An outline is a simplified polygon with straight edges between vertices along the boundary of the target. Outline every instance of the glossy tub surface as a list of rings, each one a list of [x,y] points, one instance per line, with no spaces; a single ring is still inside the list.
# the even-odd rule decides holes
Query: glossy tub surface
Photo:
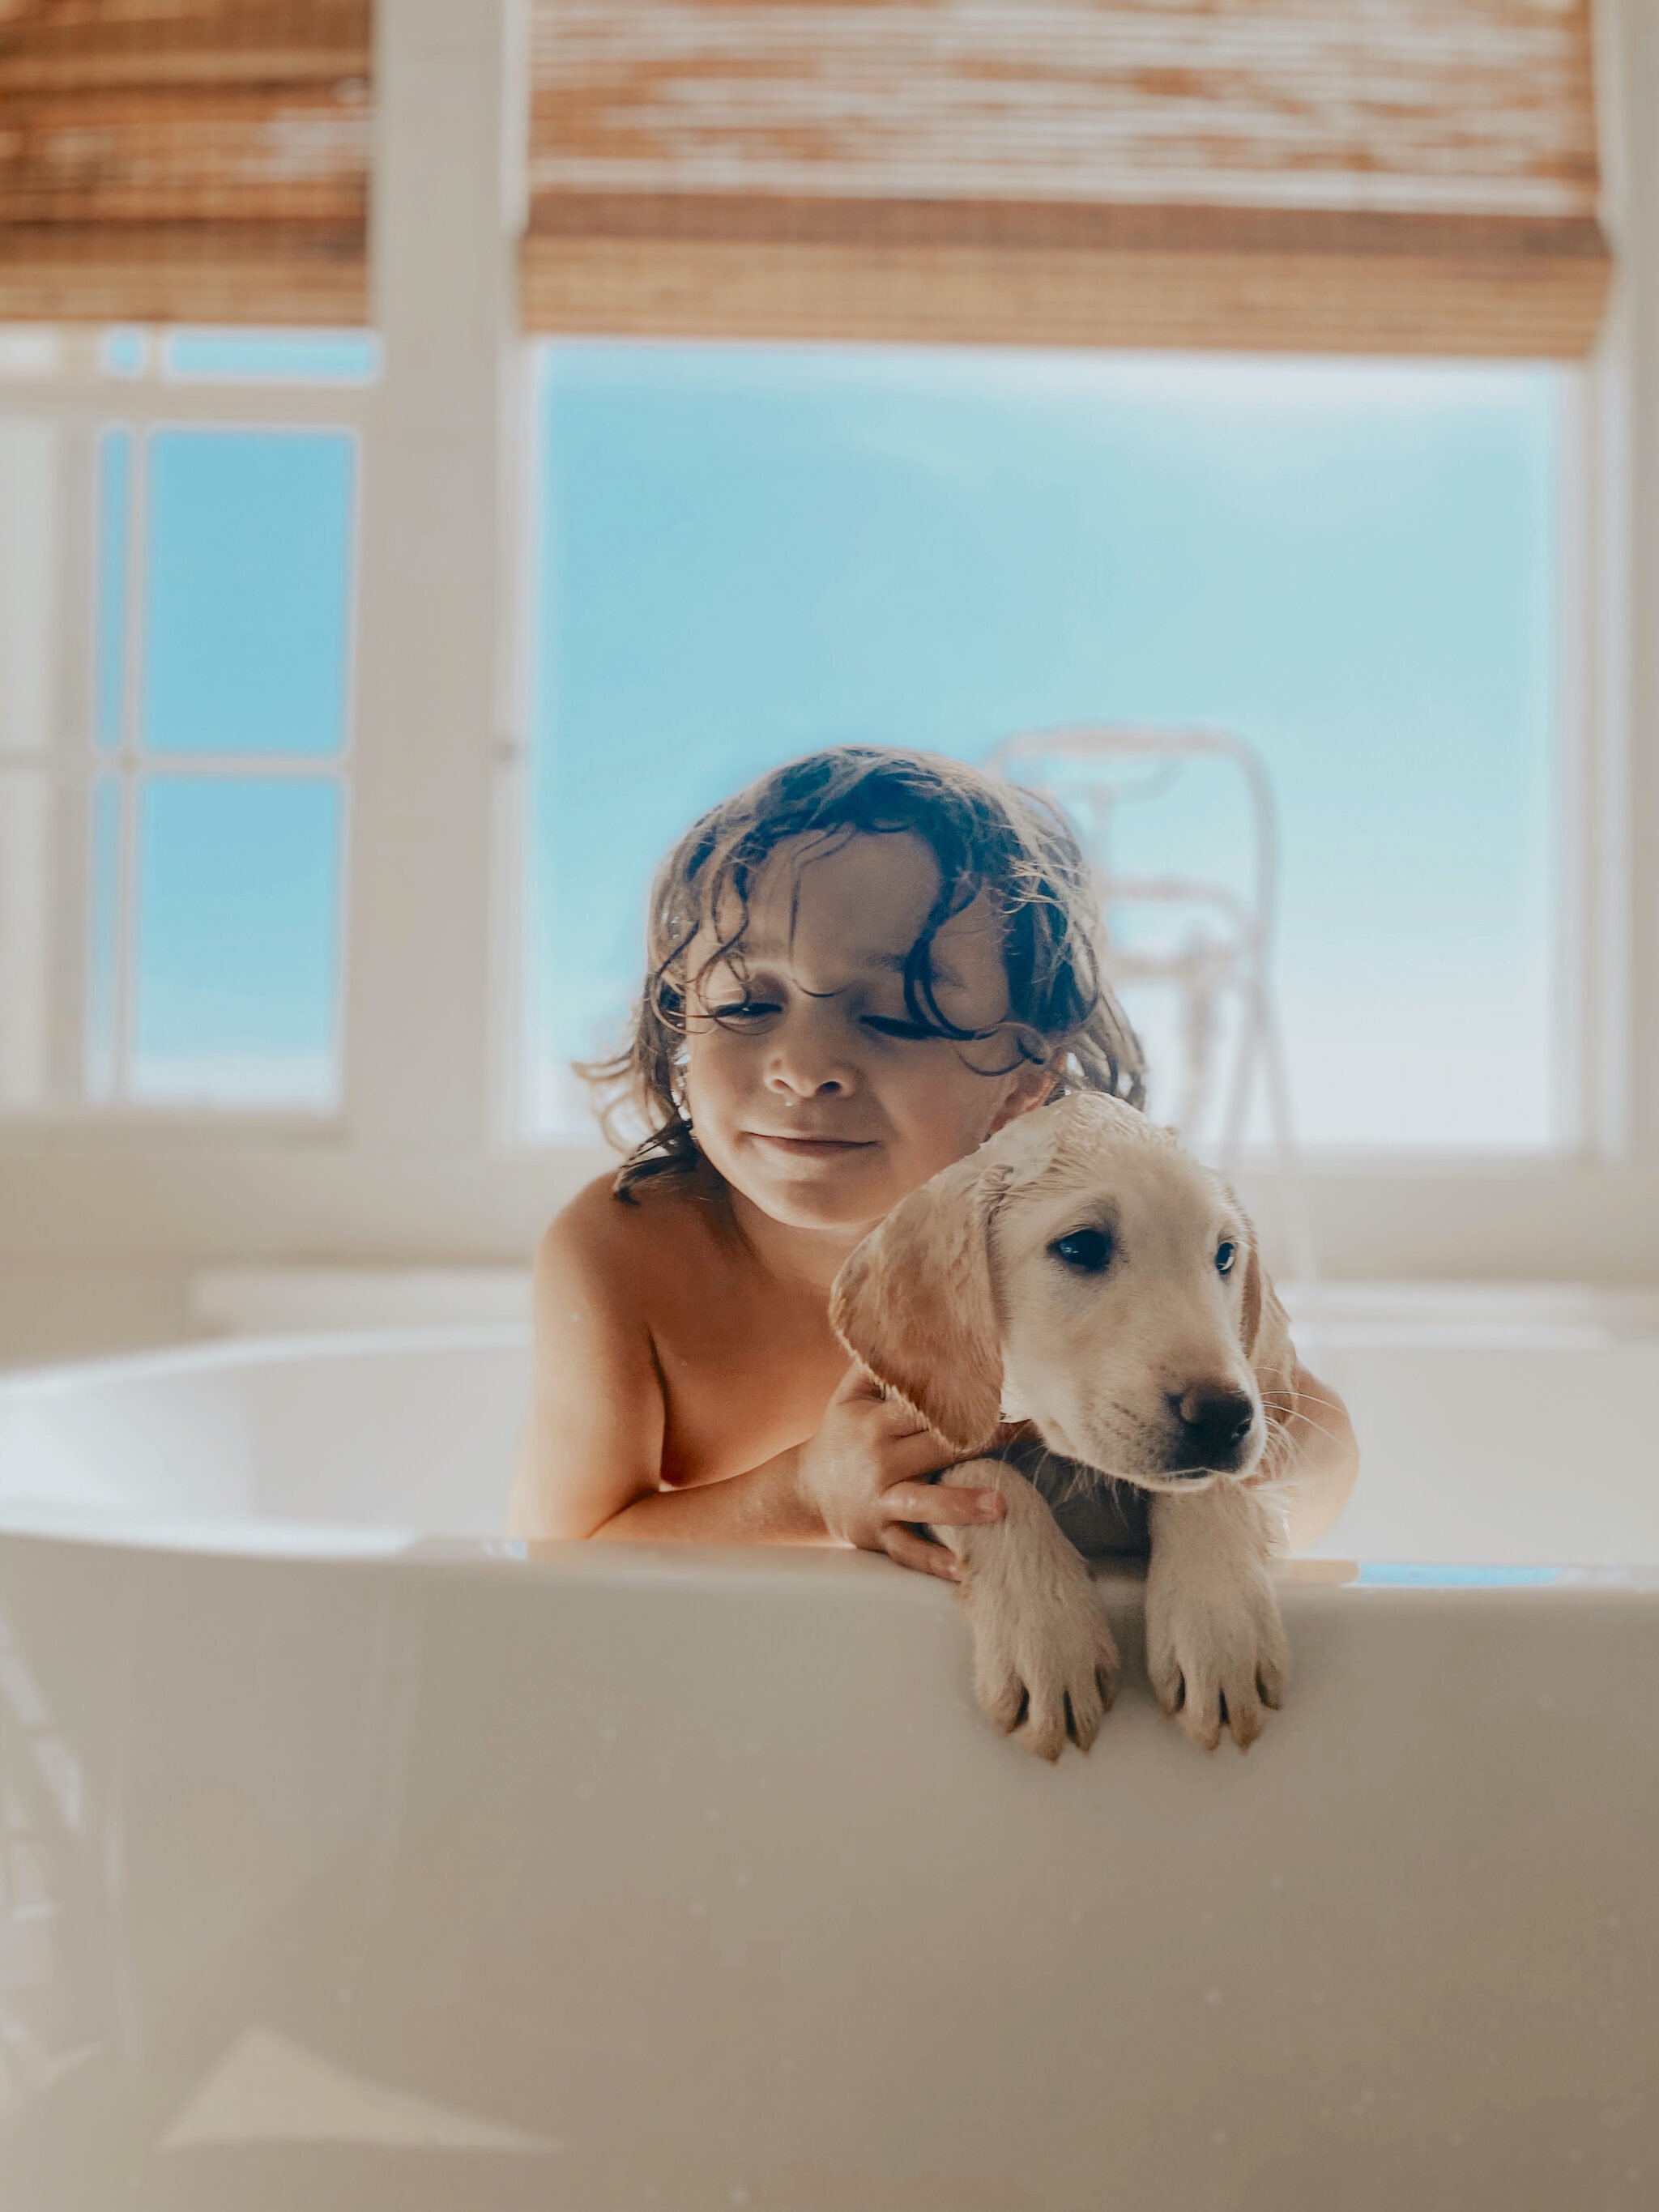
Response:
[[[1658,1470],[1640,1418],[1659,1381],[1659,1344],[1637,1325],[1401,1316],[1307,1349],[1346,1393],[1367,1454],[1360,1492],[1322,1553],[1279,1569],[1296,1668],[1289,1702],[1250,1753],[1196,1753],[1156,1711],[1145,1682],[1136,1570],[1106,1575],[1126,1680],[1094,1752],[1047,1768],[993,1735],[971,1705],[964,1627],[949,1589],[866,1554],[567,1546],[527,1559],[498,1528],[526,1392],[525,1338],[503,1328],[229,1345],[0,1380],[0,1753],[9,1826],[0,1863],[0,2202],[9,2212],[721,2212],[734,2205],[801,2212],[1321,2212],[1644,2210],[1659,2202],[1659,1990]]]

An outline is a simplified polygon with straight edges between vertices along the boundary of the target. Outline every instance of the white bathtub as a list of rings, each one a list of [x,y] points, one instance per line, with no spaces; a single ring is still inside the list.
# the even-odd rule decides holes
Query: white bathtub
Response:
[[[1296,1670],[1289,1702],[1249,1755],[1195,1753],[1154,1709],[1143,1680],[1135,1571],[1106,1576],[1127,1680],[1093,1753],[1048,1769],[994,1735],[971,1705],[963,1630],[949,1589],[864,1554],[568,1546],[530,1561],[498,1529],[526,1390],[524,1335],[504,1327],[226,1345],[0,1380],[0,2202],[8,2212],[1649,2212],[1658,2201],[1659,1460],[1647,1438],[1659,1377],[1651,1300],[1445,1296],[1347,1301],[1306,1355],[1347,1394],[1366,1458],[1359,1492],[1318,1558],[1281,1568]]]

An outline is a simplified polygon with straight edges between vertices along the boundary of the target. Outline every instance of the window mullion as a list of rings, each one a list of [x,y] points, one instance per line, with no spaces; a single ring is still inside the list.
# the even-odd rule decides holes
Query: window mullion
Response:
[[[500,448],[508,404],[501,365],[516,325],[516,261],[503,185],[503,129],[517,0],[410,0],[376,13],[376,153],[372,264],[385,362],[365,446],[344,1105],[358,1141],[471,1150],[486,1138],[491,1107],[491,821],[500,678],[495,629],[507,586]]]
[[[91,854],[94,641],[97,579],[97,436],[88,425],[65,422],[58,432],[58,507],[56,597],[58,637],[53,684],[52,757],[58,769],[53,795],[52,910],[50,946],[52,977],[47,1109],[80,1109],[87,1101],[88,914]]]
[[[113,1027],[112,1054],[112,1102],[119,1104],[131,1097],[131,1047],[138,959],[139,805],[141,796],[146,608],[149,599],[147,554],[150,438],[145,428],[134,428],[128,493],[125,616],[118,775],[118,836],[114,906],[115,923]]]
[[[1599,1091],[1596,1127],[1604,1158],[1630,1183],[1638,1218],[1645,1218],[1649,1271],[1659,1231],[1659,749],[1653,738],[1659,724],[1659,148],[1651,128],[1654,88],[1659,82],[1659,0],[1597,0],[1598,88],[1607,204],[1614,214],[1618,272],[1604,331],[1586,374],[1595,456],[1585,596],[1590,610],[1594,721],[1589,754],[1597,779],[1586,921],[1600,1002],[1591,1060]]]

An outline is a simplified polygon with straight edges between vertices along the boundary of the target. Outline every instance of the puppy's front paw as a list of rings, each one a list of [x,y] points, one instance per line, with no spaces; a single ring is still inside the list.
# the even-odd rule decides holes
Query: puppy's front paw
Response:
[[[1224,1724],[1242,1751],[1259,1736],[1265,1724],[1264,1707],[1279,1708],[1289,1674],[1289,1649],[1271,1583],[1265,1574],[1249,1574],[1225,1590],[1197,1595],[1156,1572],[1156,1563],[1148,1580],[1146,1607],[1148,1668],[1153,1689],[1166,1713],[1176,1718],[1188,1739],[1207,1752],[1216,1749]]]
[[[970,1577],[963,1593],[975,1632],[975,1683],[980,1706],[997,1726],[1042,1757],[1056,1761],[1068,1738],[1086,1753],[1115,1695],[1120,1660],[1108,1621],[1085,1571],[1060,1591],[1048,1591],[1042,1606],[1027,1610]]]
[[[1068,1738],[1086,1752],[1114,1696],[1119,1669],[1117,1650],[1096,1587],[1080,1555],[1059,1529],[1049,1507],[1030,1482],[1004,1462],[982,1460],[959,1463],[944,1474],[945,1483],[997,1488],[1006,1502],[1006,1517],[989,1525],[941,1525],[936,1533],[957,1552],[964,1569],[962,1594],[975,1637],[975,1687],[981,1707],[997,1727],[1044,1758],[1056,1761]]]

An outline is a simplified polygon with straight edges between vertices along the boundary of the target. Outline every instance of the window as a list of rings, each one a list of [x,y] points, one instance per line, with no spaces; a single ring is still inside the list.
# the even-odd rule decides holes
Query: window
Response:
[[[1534,1152],[1564,1141],[1566,1103],[1557,1093],[1553,841],[1557,372],[1542,368],[800,347],[551,345],[541,349],[532,908],[534,1117],[546,1133],[582,1129],[588,1108],[568,1063],[616,1039],[641,970],[641,926],[651,867],[696,812],[781,758],[846,739],[912,744],[977,760],[1009,733],[1079,722],[1218,727],[1255,746],[1275,784],[1283,848],[1277,987],[1297,1133],[1315,1146]],[[1182,871],[1237,884],[1244,826],[1224,780],[1194,773],[1121,818],[1135,873]],[[1152,1058],[1154,1110],[1170,1111],[1176,1039],[1168,994],[1126,992]]]
[[[95,341],[44,333],[10,356],[16,384],[0,383],[7,640],[12,678],[0,702],[0,817],[16,860],[0,894],[24,1019],[1,1053],[7,1106],[321,1112],[337,1106],[359,463],[353,401],[377,368],[374,340],[362,334],[120,330]],[[71,1024],[44,978],[80,975],[80,1019]]]
[[[1639,30],[1615,9],[1593,68],[1582,13],[1562,16],[1541,78],[1535,12],[1510,11],[1504,82],[1542,87],[1537,103],[1490,105],[1491,132],[1468,137],[1467,76],[1445,45],[1403,54],[1428,100],[1379,118],[1348,95],[1411,25],[1329,9],[1331,66],[1298,82],[1334,134],[1307,167],[1306,108],[1257,100],[1285,54],[1267,10],[1241,71],[1231,31],[1201,73],[1122,74],[1145,132],[1075,149],[1094,218],[1048,233],[1048,184],[997,224],[994,253],[976,186],[995,146],[949,93],[969,190],[912,237],[795,132],[807,47],[769,11],[668,3],[654,21],[690,29],[665,58],[620,26],[617,9],[445,1],[376,12],[373,55],[350,24],[333,64],[299,99],[281,38],[233,56],[260,131],[203,141],[177,94],[200,44],[157,47],[121,143],[173,198],[121,204],[100,237],[44,139],[5,270],[0,325],[0,1218],[14,1269],[101,1249],[514,1259],[605,1157],[565,1063],[613,1033],[635,980],[646,875],[667,838],[702,805],[781,753],[824,738],[895,734],[979,752],[1015,726],[1189,708],[1254,738],[1269,757],[1285,820],[1282,1006],[1310,1209],[1331,1276],[1638,1279],[1656,1249],[1650,745],[1658,712],[1642,554],[1659,500],[1645,396],[1657,390]],[[337,1110],[92,1095],[94,937],[143,952],[144,882],[120,880],[121,811],[143,769],[94,746],[100,434],[343,433],[353,442],[344,750],[167,757],[167,774],[341,794],[340,866],[311,967],[350,981]],[[1178,488],[1176,417],[1215,447],[1282,374],[1301,442],[1328,619],[1292,635],[1300,711],[1266,642],[1297,604],[1263,580],[1297,572],[1269,496],[1298,449],[1235,433],[1228,495],[1205,519],[1208,626],[1173,635],[1176,499],[1133,536],[1129,511],[1085,494],[1125,436],[1121,374],[1152,380],[1169,434],[1155,447]],[[1492,368],[869,349],[844,340],[1069,338],[1491,352]],[[915,72],[862,36],[830,57],[848,84],[832,152],[902,202],[911,146],[871,84],[914,102]],[[39,327],[60,311],[206,322],[256,301],[270,323],[364,321],[372,150],[375,337],[125,328],[101,360],[97,333]],[[1064,76],[986,77],[970,51],[992,18],[927,59],[1026,117],[1075,100]],[[1146,848],[1215,854],[1223,802],[1195,784],[1133,818]],[[1339,419],[1374,424],[1393,473],[1344,510]],[[125,1048],[153,1072],[185,1046],[128,990]],[[1363,623],[1360,551],[1400,581],[1411,622]],[[1353,951],[1385,905],[1402,990],[1391,1000]],[[1164,123],[1194,190],[1138,211]],[[988,462],[1056,428],[1024,505]],[[1631,159],[1598,193],[1592,81]],[[275,1042],[292,1100],[321,1029],[294,1019]],[[1261,1161],[1242,1186],[1270,1231],[1282,1186]],[[1603,211],[1619,240],[1620,311],[1604,318]],[[738,181],[698,154],[736,118]],[[1169,688],[1114,688],[1156,647]],[[1410,435],[1388,392],[1439,395]],[[222,168],[264,216],[227,218]],[[777,59],[757,78],[738,48],[758,35]],[[1495,492],[1513,533],[1473,530]],[[223,1213],[224,1156],[239,1163],[234,1219]],[[1013,390],[1015,369],[1049,378],[1038,398]]]

